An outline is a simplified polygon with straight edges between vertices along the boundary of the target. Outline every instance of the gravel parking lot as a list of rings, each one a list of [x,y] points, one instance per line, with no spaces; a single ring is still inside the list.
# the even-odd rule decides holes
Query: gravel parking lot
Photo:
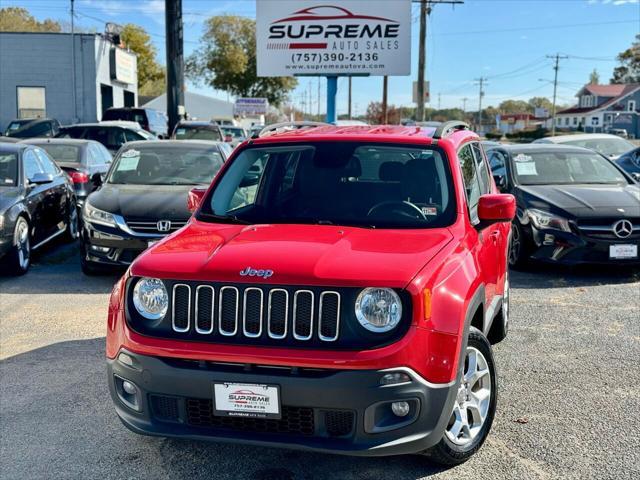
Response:
[[[137,436],[125,429],[114,414],[105,379],[104,342],[107,298],[115,277],[83,277],[74,246],[53,246],[36,258],[32,271],[22,278],[0,277],[0,475],[3,479],[26,478],[183,478],[280,480],[285,479],[323,479],[515,478],[624,479],[640,478],[640,429],[636,426],[640,404],[640,275],[637,271],[599,270],[571,271],[552,269],[513,274],[511,331],[507,340],[495,348],[500,377],[499,406],[492,433],[479,454],[460,467],[441,471],[417,457],[355,458]]]

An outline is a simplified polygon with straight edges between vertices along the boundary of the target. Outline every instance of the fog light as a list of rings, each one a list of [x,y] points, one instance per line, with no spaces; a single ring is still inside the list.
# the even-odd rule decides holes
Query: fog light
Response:
[[[412,381],[409,375],[403,372],[394,372],[392,373],[388,373],[382,376],[380,380],[380,385],[389,385],[405,383]]]
[[[137,391],[137,390],[134,384],[130,382],[125,380],[122,384],[123,391],[130,395],[135,395]]]
[[[555,241],[555,239],[554,235],[549,234],[545,234],[543,242],[544,245],[553,245]]]
[[[104,247],[95,245],[91,245],[91,250],[103,253],[107,253],[111,250],[110,249],[109,247]]]
[[[397,416],[399,417],[403,417],[409,414],[410,410],[410,406],[408,402],[402,401],[400,402],[393,402],[391,405],[392,412]]]

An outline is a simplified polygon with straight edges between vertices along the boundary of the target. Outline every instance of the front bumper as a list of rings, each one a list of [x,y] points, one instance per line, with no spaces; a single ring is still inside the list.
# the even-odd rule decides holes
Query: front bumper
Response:
[[[578,235],[574,233],[555,230],[537,229],[531,225],[531,233],[535,249],[531,255],[534,260],[565,265],[597,264],[614,265],[640,265],[640,257],[619,259],[610,257],[610,245],[636,245],[640,255],[640,241],[635,238],[624,240],[619,239],[613,240],[592,237],[582,234]]]
[[[140,254],[152,243],[160,240],[164,237],[144,237],[132,235],[116,227],[109,227],[95,224],[85,221],[82,226],[81,235],[81,253],[86,261],[91,263],[98,264],[109,267],[128,267],[135,259]]]
[[[221,364],[199,361],[174,360],[120,351],[133,359],[133,367],[119,360],[120,355],[108,360],[108,383],[117,413],[124,424],[134,432],[151,435],[180,437],[201,440],[212,440],[344,454],[377,456],[416,453],[436,444],[441,438],[448,422],[457,390],[455,385],[432,385],[410,370],[404,369],[413,380],[401,384],[380,386],[380,378],[387,372],[383,370],[350,370],[286,368],[278,367]],[[231,382],[276,385],[280,386],[281,420],[213,416],[213,382]],[[139,412],[129,406],[120,397],[122,378],[137,385],[136,400]],[[393,401],[407,401],[411,407],[407,417],[397,417],[390,410]]]

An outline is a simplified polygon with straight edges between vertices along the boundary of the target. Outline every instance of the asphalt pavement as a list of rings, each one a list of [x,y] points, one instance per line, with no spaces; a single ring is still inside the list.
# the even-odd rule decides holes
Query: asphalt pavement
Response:
[[[640,274],[636,271],[595,269],[574,271],[548,268],[512,274],[511,330],[506,340],[495,347],[499,376],[498,410],[491,434],[480,452],[464,465],[443,471],[419,457],[357,458],[243,446],[143,437],[129,432],[116,417],[107,388],[104,352],[107,299],[116,277],[86,277],[80,272],[79,259],[74,245],[56,245],[39,254],[29,274],[18,279],[0,275],[0,479],[47,478],[116,479],[225,479],[270,480],[355,479],[359,480],[402,479],[634,479],[640,478],[640,369]]]

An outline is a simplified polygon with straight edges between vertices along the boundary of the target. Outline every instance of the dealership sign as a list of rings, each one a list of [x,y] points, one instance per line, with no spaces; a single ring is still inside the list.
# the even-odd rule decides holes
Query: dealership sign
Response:
[[[411,0],[377,1],[365,2],[361,0],[303,0],[294,2],[290,0],[257,0],[257,76],[332,75],[410,75],[411,25]]]
[[[135,55],[117,47],[116,47],[111,50],[111,66],[111,78],[120,82],[127,84],[137,84],[136,59]]]
[[[234,105],[234,115],[263,115],[267,113],[268,105],[268,100],[265,98],[237,98]]]

